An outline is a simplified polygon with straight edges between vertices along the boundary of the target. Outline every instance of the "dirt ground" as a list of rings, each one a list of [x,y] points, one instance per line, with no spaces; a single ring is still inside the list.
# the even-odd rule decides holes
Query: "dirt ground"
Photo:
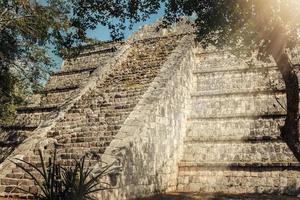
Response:
[[[170,193],[168,194],[158,195],[153,197],[137,199],[135,200],[300,200],[300,197],[287,196],[281,195],[274,195],[254,194],[233,195],[227,194],[223,194],[219,193],[215,194],[194,193]],[[22,199],[12,198],[1,198],[0,196],[0,200],[20,200]]]
[[[233,195],[227,194],[218,194],[220,193],[214,194],[193,193],[168,193],[170,194],[159,195],[154,197],[139,199],[137,200],[300,200],[300,198],[296,197],[279,195],[274,195],[254,194]]]

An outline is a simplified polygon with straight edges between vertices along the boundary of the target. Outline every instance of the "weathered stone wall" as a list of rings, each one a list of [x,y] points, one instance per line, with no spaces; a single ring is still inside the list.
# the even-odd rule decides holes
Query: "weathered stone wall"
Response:
[[[60,143],[58,150],[59,162],[65,166],[74,165],[74,159],[88,154],[90,163],[96,171],[102,163],[113,163],[116,169],[107,179],[116,184],[116,189],[96,194],[102,199],[126,199],[151,195],[155,193],[176,190],[182,191],[225,192],[233,193],[266,192],[295,193],[300,187],[300,165],[295,159],[285,143],[280,138],[279,126],[283,124],[285,111],[282,107],[285,103],[285,88],[274,63],[250,62],[237,58],[228,50],[223,50],[194,48],[193,28],[188,24],[179,24],[173,27],[160,29],[158,24],[144,27],[125,42],[107,43],[100,45],[91,45],[82,52],[78,58],[65,60],[60,72],[52,74],[44,91],[36,94],[30,99],[29,105],[18,109],[18,115],[14,124],[1,127],[0,148],[1,155],[0,174],[0,195],[24,195],[15,189],[19,184],[26,189],[37,191],[30,178],[7,159],[20,158],[33,163],[39,163],[37,150],[42,149],[47,158],[54,149],[54,142]],[[292,58],[293,63],[299,63],[300,56]]]
[[[39,105],[34,104],[22,109],[25,115],[18,115],[19,119],[24,118],[24,122],[30,119],[35,125],[27,139],[13,152],[10,158],[19,157],[33,163],[38,163],[37,149],[42,148],[47,157],[53,150],[53,142],[57,142],[61,144],[58,150],[58,154],[59,162],[66,167],[74,164],[74,158],[79,158],[87,154],[91,155],[89,159],[90,164],[95,164],[99,163],[105,150],[115,138],[123,123],[135,107],[156,76],[160,73],[161,68],[168,57],[181,39],[183,35],[169,35],[165,37],[146,38],[141,40],[134,40],[124,45],[120,51],[116,51],[115,48],[103,49],[96,48],[96,50],[84,52],[78,59],[74,60],[65,61],[61,71],[52,75],[46,87],[46,90],[34,98],[40,98]],[[6,160],[0,166],[2,170],[1,177],[1,184],[0,188],[3,195],[23,195],[16,189],[17,185],[20,185],[26,189],[35,190],[37,189],[24,173]],[[99,53],[113,53],[118,56],[106,60],[102,70],[102,62],[92,56]],[[53,118],[46,118],[49,116],[43,114],[48,112]],[[89,58],[94,61],[90,65]],[[81,81],[76,84],[77,80]]]
[[[73,158],[79,158],[86,154],[91,152],[99,157],[104,153],[105,149],[115,137],[124,122],[128,116],[133,110],[150,84],[160,71],[161,66],[177,44],[177,40],[182,36],[172,36],[170,37],[144,40],[134,43],[129,50],[126,60],[113,68],[110,73],[109,77],[104,80],[98,80],[96,83],[96,88],[86,93],[68,112],[64,117],[64,119],[57,122],[56,126],[48,135],[49,138],[54,138],[64,145],[60,151],[61,158],[64,165],[72,164]],[[97,162],[97,156],[91,160]]]
[[[98,195],[105,199],[125,199],[137,197],[153,195],[155,193],[176,190],[177,180],[177,164],[182,154],[182,144],[186,128],[185,123],[187,115],[187,107],[193,82],[192,71],[192,54],[191,47],[194,43],[193,39],[193,35],[187,35],[182,40],[162,68],[159,74],[154,80],[145,94],[134,110],[125,121],[122,127],[110,145],[106,150],[103,156],[104,161],[109,163],[116,162],[122,169],[121,174],[116,174],[117,180],[117,189],[110,192],[105,192]]]
[[[93,88],[96,88],[97,80],[106,79],[111,72],[111,69],[119,63],[123,62],[127,55],[127,51],[130,45],[125,44],[117,50],[116,57],[109,57],[105,65],[98,63],[93,63],[96,65],[92,70],[88,69],[91,73],[88,79],[80,80],[78,87],[72,90],[68,88],[67,92],[71,91],[70,96],[64,96],[67,90],[60,88],[65,86],[63,85],[56,85],[56,88],[50,92],[46,90],[40,94],[35,94],[31,100],[32,103],[25,107],[19,108],[17,118],[24,116],[24,120],[33,122],[41,119],[41,113],[46,114],[40,122],[38,127],[26,124],[21,125],[15,124],[7,126],[2,126],[1,141],[1,161],[3,161],[0,165],[1,172],[0,175],[0,188],[1,196],[27,196],[16,189],[18,184],[26,188],[36,192],[36,188],[30,180],[30,177],[26,176],[22,170],[17,168],[10,160],[16,158],[20,158],[33,163],[39,163],[39,159],[37,154],[37,150],[47,148],[49,149],[44,151],[46,158],[53,149],[53,142],[57,142],[52,138],[48,138],[47,135],[56,125],[59,120],[63,119],[65,115],[81,97]],[[86,71],[86,69],[78,69],[74,70],[64,71],[53,74],[53,76],[61,76],[62,79],[67,74],[76,74]],[[60,103],[56,104],[48,103],[48,98],[50,93],[56,95],[57,100]],[[68,65],[68,62],[64,62],[63,66]],[[87,60],[89,58],[89,54],[85,55]],[[106,51],[103,53],[112,53]],[[61,98],[66,97],[65,100]],[[17,119],[15,122],[19,123]],[[8,155],[9,157],[5,159]]]
[[[188,116],[186,137],[184,143],[184,151],[182,159],[179,164],[178,185],[177,189],[181,191],[192,191],[238,193],[252,193],[256,192],[277,193],[297,193],[300,187],[300,165],[288,147],[281,139],[279,128],[283,123],[286,112],[282,106],[286,106],[285,97],[285,90],[281,76],[275,66],[274,62],[266,63],[255,61],[250,64],[244,60],[235,56],[229,51],[205,51],[198,49],[196,55],[196,68],[193,73],[196,79],[196,86],[192,92],[190,104],[191,109]],[[300,63],[297,57],[292,59],[294,63]]]

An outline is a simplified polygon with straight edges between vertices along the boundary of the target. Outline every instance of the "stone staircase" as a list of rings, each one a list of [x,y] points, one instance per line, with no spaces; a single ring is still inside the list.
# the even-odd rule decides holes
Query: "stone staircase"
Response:
[[[283,124],[285,111],[282,107],[285,103],[284,87],[279,73],[273,63],[265,64],[256,62],[252,67],[238,59],[228,51],[206,51],[199,49],[196,52],[196,67],[193,74],[196,80],[195,88],[191,97],[191,111],[187,120],[187,129],[183,157],[178,166],[178,190],[186,192],[191,191],[237,193],[291,193],[300,187],[300,165],[294,157],[288,147],[280,138],[279,126]]]
[[[33,96],[28,98],[28,103],[26,106],[17,108],[17,114],[13,124],[0,125],[0,164],[27,138],[33,136],[33,132],[41,125],[48,120],[54,119],[59,113],[62,105],[74,97],[79,91],[79,86],[83,85],[94,71],[104,65],[107,60],[114,56],[121,43],[106,43],[100,47],[98,46],[87,48],[78,58],[74,59],[65,60],[60,72],[53,73],[50,77],[46,85],[44,90],[40,92],[36,92]],[[34,188],[33,183],[29,184],[30,178],[20,169],[14,168],[16,169],[11,169],[11,173],[7,174],[6,177],[1,179],[0,188],[9,196],[20,196],[14,192],[16,192],[16,185],[28,185],[25,187],[30,187]],[[40,158],[36,155],[26,155],[23,159],[34,163],[38,163]],[[87,56],[92,59],[87,59]]]
[[[156,38],[138,42],[132,46],[127,60],[111,72],[108,78],[103,81],[99,81],[95,90],[91,91],[81,98],[66,115],[64,119],[58,122],[56,126],[48,135],[49,138],[55,138],[59,142],[64,145],[59,152],[61,159],[61,163],[65,166],[71,166],[74,162],[74,158],[79,158],[86,154],[92,154],[93,156],[90,161],[96,163],[100,159],[106,148],[115,137],[124,122],[142,97],[149,85],[158,74],[162,64],[168,56],[177,45],[177,41],[180,37],[175,36],[164,38]]]
[[[86,154],[90,155],[88,161],[89,165],[92,166],[99,162],[106,148],[115,137],[123,123],[132,111],[147,89],[149,85],[157,75],[162,65],[177,45],[183,35],[174,35],[166,37],[158,37],[135,41],[130,46],[126,59],[112,68],[104,79],[95,79],[95,87],[86,91],[67,111],[62,119],[56,120],[55,126],[47,133],[45,141],[54,139],[62,145],[57,148],[58,160],[63,166],[72,166],[76,159],[80,158]],[[55,118],[59,113],[62,106],[73,99],[77,95],[96,69],[98,70],[104,65],[106,61],[114,57],[120,44],[108,43],[107,47],[99,49],[97,46],[89,52],[85,52],[75,59],[65,61],[60,72],[52,74],[46,86],[44,91],[36,94],[29,100],[29,104],[25,107],[19,108],[17,117],[14,124],[1,127],[1,137],[2,145],[1,150],[2,162],[20,144],[27,138],[32,136],[32,132],[46,121]],[[1,196],[14,196],[27,197],[16,188],[19,187],[32,191],[38,190],[30,179],[20,168],[12,167],[6,174],[2,173],[0,179],[0,190]],[[38,150],[38,146],[22,157],[23,159],[33,164],[39,164]],[[45,146],[44,152],[47,157],[53,150],[53,146]]]
[[[75,59],[66,60],[60,72],[54,73],[51,76],[45,87],[45,91],[38,92],[28,99],[28,103],[26,106],[18,108],[16,117],[13,124],[1,125],[0,129],[1,133],[0,140],[0,161],[2,162],[10,153],[14,148],[30,135],[30,133],[38,127],[41,123],[54,117],[59,111],[60,105],[75,95],[78,90],[79,85],[86,80],[94,70],[104,64],[108,58],[113,57],[117,44],[112,43],[108,44],[100,50],[96,49],[98,54],[96,54],[89,59],[88,62],[84,59],[87,53],[83,53],[79,58]],[[94,50],[90,50],[89,54],[96,51]]]

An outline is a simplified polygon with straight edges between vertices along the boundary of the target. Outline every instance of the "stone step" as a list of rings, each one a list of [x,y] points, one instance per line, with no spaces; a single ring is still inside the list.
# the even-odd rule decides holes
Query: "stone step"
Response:
[[[121,93],[121,92],[125,93],[129,92],[128,93],[138,92],[137,91],[143,92],[147,90],[148,86],[148,84],[146,85],[140,85],[142,84],[138,85],[137,84],[135,85],[128,85],[128,86],[124,88],[125,87],[115,87],[107,89],[107,88],[102,90],[104,90],[104,92],[114,93],[118,92]],[[97,85],[98,88],[104,88],[102,87],[104,86]]]
[[[43,105],[40,105],[36,106],[29,106],[19,107],[16,109],[18,113],[33,113],[40,112],[38,113],[43,112],[50,112],[57,111],[58,109],[58,105],[49,105],[51,106]]]
[[[25,99],[25,101],[27,106],[30,107],[34,107],[40,105],[41,105],[41,94],[33,94],[29,96]]]
[[[273,169],[290,170],[299,170],[300,173],[300,163],[296,161],[297,162],[188,162],[180,161],[178,165],[179,171],[183,173],[184,174],[188,174],[189,172],[196,171],[200,171],[204,169],[240,169],[267,170]]]
[[[165,56],[163,57],[155,57],[151,58],[151,61],[147,60],[129,60],[130,64],[137,66],[134,68],[132,68],[128,67],[129,63],[126,64],[128,65],[122,66],[114,70],[116,70],[116,72],[127,74],[129,75],[142,74],[146,72],[152,72],[153,70],[160,69],[161,65],[164,63],[165,57]],[[143,69],[142,71],[139,69]]]
[[[81,153],[59,153],[59,161],[63,160],[64,161],[68,160],[73,161],[82,159],[82,158],[87,155],[85,153],[89,151],[84,152],[83,150]],[[96,153],[95,155],[94,153],[94,157],[89,154],[89,157],[86,157],[87,161],[93,162],[98,161],[99,161],[101,153],[100,155],[100,153]],[[97,150],[99,151],[102,149],[100,148]]]
[[[59,86],[55,88],[49,89],[45,89],[44,91],[40,91],[41,97],[40,106],[45,107],[54,107],[59,105],[64,102],[70,100],[72,97],[74,93],[75,95],[78,90],[79,86],[77,82],[76,85],[68,86]]]
[[[51,119],[51,112],[46,111],[44,112],[38,112],[38,110],[35,110],[35,112],[32,112],[32,109],[31,111],[26,113],[27,112],[20,113],[17,115],[14,121],[14,125],[23,126],[39,126],[40,123],[47,120]]]
[[[25,192],[17,188],[21,188],[24,190],[29,191],[35,193],[39,192],[38,191],[38,187],[34,185],[33,181],[30,185],[23,184],[22,182],[19,183],[22,185],[1,185],[0,188],[0,193],[1,197],[9,199],[34,199],[32,196],[32,195],[24,193]]]
[[[214,50],[216,51],[200,52],[202,51],[195,52],[195,70],[198,72],[209,72],[220,71],[237,70],[241,70],[253,68],[259,68],[272,67],[276,66],[275,62],[266,63],[259,61],[255,60],[254,62],[249,62],[249,58],[243,57],[237,57],[235,54],[239,51],[243,54],[244,50],[224,51],[218,50]]]
[[[83,143],[80,147],[78,144],[77,144],[70,146],[59,147],[59,152],[58,157],[62,160],[72,163],[74,162],[74,159],[79,159],[87,155],[89,156],[89,160],[99,160],[101,156],[105,151],[106,147],[110,144],[109,143],[105,144],[105,143],[100,144],[103,146],[89,146]]]
[[[24,132],[16,134],[4,135],[3,136],[3,131],[1,134],[0,143],[0,147],[5,147],[3,148],[9,147],[13,147],[13,148],[19,145],[20,144],[28,137],[29,133]]]
[[[206,138],[200,136],[196,137],[187,137],[184,139],[184,143],[191,144],[191,143],[195,143],[199,144],[208,142],[221,143],[246,142],[254,143],[269,142],[281,142],[282,140],[281,136],[244,136],[228,137],[224,137],[224,135],[223,135],[219,137],[214,136],[211,138],[206,137]]]
[[[235,50],[231,51],[225,50],[216,50],[208,51],[196,50],[195,55],[195,63],[196,71],[202,73],[211,72],[215,72],[243,70],[252,69],[254,68],[259,69],[263,69],[271,67],[272,68],[276,67],[276,63],[271,58],[271,62],[267,63],[261,61],[255,60],[250,61],[251,59],[244,56],[238,56],[239,52],[243,54],[244,50]],[[294,49],[293,55],[289,55],[293,64],[300,64],[300,55],[299,57],[300,47]]]
[[[27,185],[27,186],[29,185],[33,185],[33,181],[32,180],[24,179],[7,178],[6,178],[2,178],[1,181],[1,185],[7,185],[11,186],[16,185],[16,186]]]
[[[78,89],[79,87],[79,86],[77,83],[76,85],[70,86],[59,86],[55,88],[51,89],[45,89],[44,91],[40,91],[39,93],[44,94],[53,93],[57,93],[66,92]]]
[[[99,143],[104,142],[109,142],[116,138],[114,137],[117,133],[119,129],[109,130],[108,128],[107,130],[103,129],[104,130],[94,131],[87,131],[83,133],[81,132],[74,132],[70,135],[71,134],[60,135],[56,136],[57,141],[65,146],[78,146],[83,147],[81,143],[85,143],[87,147],[90,147],[93,143],[96,147]],[[50,135],[52,134],[48,134],[48,137],[52,136]]]
[[[192,96],[191,103],[191,109],[190,118],[197,118],[201,119],[217,117],[216,118],[224,117],[237,116],[254,116],[279,115],[283,115],[287,112],[281,107],[285,105],[285,94],[276,94],[262,93],[254,95],[255,94],[243,94],[224,95],[212,96],[204,96],[206,97],[198,96]]]
[[[86,136],[82,137],[71,137],[71,143],[88,143],[93,142],[91,143],[98,142],[109,142],[111,141],[116,137],[110,136],[105,137],[101,136],[97,136],[99,137],[93,136]],[[118,131],[115,131],[115,135],[117,132]]]
[[[274,116],[266,116],[265,118],[257,116],[257,118],[252,116],[246,117],[241,116],[218,118],[194,119],[189,119],[187,122],[186,140],[200,140],[204,141],[215,140],[243,140],[250,137],[266,137],[277,138],[280,136],[280,132],[279,127],[284,124],[284,120],[285,116],[280,115],[278,118],[274,118]]]
[[[191,95],[192,98],[208,98],[223,97],[240,96],[248,96],[267,95],[271,95],[275,97],[275,96],[282,95],[286,93],[286,90],[284,89],[270,89],[260,90],[248,89],[250,90],[244,89],[246,90],[212,90],[200,91],[192,92]]]
[[[223,142],[195,142],[185,143],[184,148],[183,161],[204,162],[268,162],[295,162],[297,161],[288,147],[284,142],[278,141],[271,141],[251,142],[239,141],[240,142],[235,141],[231,142],[225,141]]]
[[[264,91],[274,92],[279,91],[284,91],[285,88],[283,80],[279,71],[274,68],[263,70],[253,69],[241,71],[226,71],[222,72],[202,73],[195,73],[197,80],[196,94],[200,96],[201,95],[213,95],[222,94],[243,93],[258,93]],[[298,78],[300,78],[300,72],[297,71]]]
[[[45,93],[41,95],[41,101],[40,105],[43,106],[52,106],[59,105],[64,102],[69,100],[72,99],[73,95],[77,93],[79,91],[75,89],[76,90],[72,89],[74,90],[70,90],[64,91],[62,90],[60,91],[48,93]]]
[[[149,83],[149,79],[151,81],[156,77],[157,73],[154,73],[150,74],[146,74],[143,76],[138,77],[132,76],[123,77],[123,75],[119,75],[111,77],[110,77],[104,81],[112,84],[123,85],[121,84],[128,85],[129,85],[137,83],[142,83],[144,82]]]
[[[81,159],[83,155],[82,156],[78,156],[78,158],[74,159],[73,158],[67,159],[63,159],[59,161],[60,165],[64,167],[74,167],[76,165],[76,161],[77,159],[77,161]],[[90,158],[85,160],[84,167],[86,168],[91,166],[95,166],[97,163],[101,163],[100,156],[99,154],[97,159],[96,156],[94,159],[90,159]]]
[[[13,132],[24,131],[29,131],[29,132],[34,130],[38,127],[36,126],[30,126],[14,125],[2,125],[1,124],[0,129],[7,132],[11,132],[15,133]]]
[[[7,200],[13,199],[11,200],[17,199],[15,200],[24,199],[32,199],[34,198],[30,195],[23,192],[19,190],[14,186],[1,186],[0,184],[0,196],[4,198],[4,199],[7,198]],[[29,189],[29,187],[23,186],[22,187],[22,188],[27,189]],[[33,188],[30,190],[34,191]],[[37,188],[34,186],[33,186],[33,187]]]
[[[45,90],[48,91],[54,91],[58,88],[73,88],[78,86],[82,81],[86,79],[90,76],[90,72],[88,71],[83,72],[74,74],[68,74],[61,76],[50,76],[50,77],[45,87]]]
[[[99,54],[97,55],[109,53],[116,52],[118,48],[116,47],[118,46],[112,45],[114,46],[110,46],[103,48],[98,48],[88,51],[86,51],[80,54],[79,57],[82,57],[87,56],[93,54]]]
[[[15,170],[14,169],[14,173],[12,172],[13,173],[9,173],[4,177],[8,178],[17,179],[30,180],[32,179],[31,176],[26,173],[21,169],[19,171]],[[31,174],[36,177],[39,178],[37,177],[41,178],[41,174],[40,173],[36,171],[32,171]]]
[[[111,51],[111,48],[110,48],[106,50],[108,51],[103,51],[102,53],[96,52],[94,52],[83,54],[80,55],[75,58],[73,58],[65,60],[63,65],[62,66],[61,72],[65,72],[81,70],[90,69],[96,67],[100,67],[105,65],[110,59],[116,55],[116,51]],[[86,56],[90,57],[87,60]]]
[[[81,150],[79,152],[83,150],[85,149],[88,150],[88,151],[93,149],[94,148],[101,148],[106,147],[110,144],[111,140],[95,140],[97,141],[75,142],[68,142],[63,144],[63,148],[68,148],[68,152],[72,150],[72,151],[75,150],[78,152],[77,150]]]
[[[52,73],[51,76],[60,76],[58,77],[62,76],[71,75],[75,76],[79,74],[86,74],[86,73],[90,74],[98,68],[99,67],[90,67],[92,68],[87,68],[75,70],[69,71],[61,71]]]
[[[294,163],[192,163],[194,162],[186,163],[182,162],[179,164],[178,183],[178,190],[188,192],[212,192],[237,193],[279,193],[296,194],[293,192],[298,191],[300,184],[300,166],[298,162]]]

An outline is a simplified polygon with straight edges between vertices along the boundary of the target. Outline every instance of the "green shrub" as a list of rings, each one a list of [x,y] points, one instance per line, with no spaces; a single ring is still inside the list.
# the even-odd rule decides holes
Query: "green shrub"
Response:
[[[41,167],[21,159],[17,159],[13,162],[27,174],[30,176],[40,191],[36,193],[22,188],[17,188],[25,193],[31,194],[35,199],[40,200],[92,200],[94,199],[92,195],[96,192],[103,190],[111,189],[110,184],[100,181],[101,178],[109,174],[112,170],[110,164],[105,167],[95,175],[92,175],[92,170],[90,166],[86,166],[86,156],[83,156],[80,160],[74,159],[75,165],[71,167],[62,167],[57,161],[56,150],[54,153],[53,157],[49,158],[49,162],[47,165],[45,162],[41,151],[39,151],[39,155],[41,164]],[[34,175],[32,171],[24,166],[24,164],[35,170],[42,178],[40,179]]]

